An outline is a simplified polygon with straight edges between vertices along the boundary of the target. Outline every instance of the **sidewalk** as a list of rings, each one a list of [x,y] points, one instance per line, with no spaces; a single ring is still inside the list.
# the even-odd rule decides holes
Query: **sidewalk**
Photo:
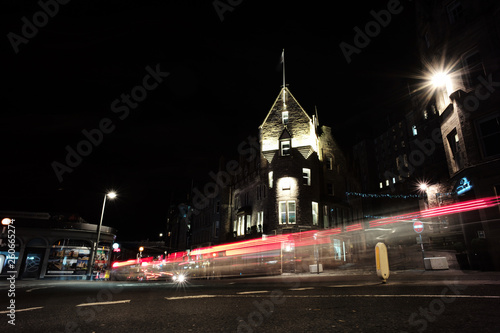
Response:
[[[470,284],[500,284],[500,272],[492,271],[476,271],[470,270],[464,271],[455,269],[441,270],[408,269],[410,270],[399,270],[391,271],[388,280],[387,284],[396,283],[414,284],[423,283],[427,284],[431,282],[441,283],[446,282],[460,282]],[[354,284],[364,281],[377,282],[382,281],[378,277],[375,269],[369,269],[352,268],[348,269],[326,270],[319,274],[315,273],[300,273],[294,275],[302,278],[313,277],[330,277],[337,281],[350,281]],[[290,276],[294,276],[292,273]]]

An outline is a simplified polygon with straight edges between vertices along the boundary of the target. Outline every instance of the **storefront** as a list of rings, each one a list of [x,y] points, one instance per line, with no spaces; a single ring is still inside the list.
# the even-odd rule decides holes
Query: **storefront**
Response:
[[[94,263],[91,268],[89,264],[92,252],[92,247],[97,239],[97,225],[86,223],[51,219],[49,215],[44,213],[0,212],[0,219],[8,217],[14,220],[15,232],[10,243],[7,228],[3,228],[0,246],[0,276],[6,276],[8,271],[12,271],[12,267],[7,266],[14,260],[18,279],[87,279],[98,272],[106,270],[109,266],[111,244],[114,242],[116,232],[113,228],[102,226],[100,233],[100,240]]]

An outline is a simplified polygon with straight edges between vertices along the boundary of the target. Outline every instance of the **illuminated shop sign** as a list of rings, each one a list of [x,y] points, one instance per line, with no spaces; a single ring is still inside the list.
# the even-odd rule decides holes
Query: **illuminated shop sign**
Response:
[[[470,181],[465,177],[463,177],[459,182],[459,184],[456,191],[458,196],[472,189],[472,185]]]

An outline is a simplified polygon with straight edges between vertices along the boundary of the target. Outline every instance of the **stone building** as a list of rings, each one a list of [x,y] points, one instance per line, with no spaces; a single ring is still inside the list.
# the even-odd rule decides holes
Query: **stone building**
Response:
[[[463,202],[473,199],[500,195],[500,100],[500,3],[496,1],[481,1],[463,0],[443,1],[420,1],[416,2],[417,16],[418,48],[422,62],[422,72],[430,83],[422,88],[421,105],[435,109],[439,115],[441,136],[447,161],[448,177],[441,181],[437,180],[430,184],[427,197],[436,205],[452,202]],[[497,207],[456,214],[451,222],[463,235],[469,266],[473,268],[500,269],[500,242],[499,211]]]
[[[280,92],[259,128],[259,138],[251,136],[238,145],[238,159],[227,160],[221,159],[218,173],[209,173],[211,180],[201,189],[193,189],[192,209],[188,215],[190,227],[191,248],[199,247],[252,238],[318,229],[338,228],[343,231],[349,224],[358,223],[363,216],[357,199],[348,200],[347,191],[359,191],[359,186],[352,176],[345,156],[333,138],[330,127],[320,126],[317,113],[311,116],[303,109],[286,86]],[[362,243],[356,237],[362,237],[353,233],[346,246],[349,251]]]
[[[333,138],[330,127],[320,126],[317,113],[311,116],[303,109],[286,86],[282,89],[260,127],[261,170],[261,180],[267,178],[267,199],[268,215],[264,216],[266,228],[280,233],[291,232],[313,228],[325,228],[342,227],[353,221],[361,218],[361,211],[347,201],[346,192],[357,189],[356,183],[348,170],[346,158]]]

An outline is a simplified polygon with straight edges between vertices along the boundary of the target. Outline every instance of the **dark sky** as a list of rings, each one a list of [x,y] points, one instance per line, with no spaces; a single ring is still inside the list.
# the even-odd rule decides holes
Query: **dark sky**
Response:
[[[285,1],[232,1],[236,6],[219,16],[212,1],[123,1],[72,0],[58,8],[57,12],[45,20],[36,1],[11,1],[2,11],[2,76],[4,83],[0,124],[2,132],[0,187],[0,210],[11,210],[78,213],[89,222],[98,223],[104,192],[114,188],[120,197],[107,205],[104,224],[118,228],[120,239],[154,238],[165,224],[168,204],[185,198],[191,184],[202,187],[209,171],[216,171],[219,156],[235,157],[237,145],[250,135],[255,135],[280,90],[283,75],[277,69],[281,53],[285,49],[286,80],[291,91],[309,114],[317,107],[321,124],[331,126],[337,139],[347,147],[371,120],[397,108],[397,103],[406,97],[406,78],[415,72],[415,39],[413,2],[401,2],[401,13],[392,15],[391,20],[348,64],[339,46],[342,41],[354,45],[355,26],[362,28],[374,19],[369,12],[385,9],[390,1],[378,1],[330,3],[322,1],[293,3]],[[103,119],[109,119],[113,131],[102,136],[89,154],[76,161],[71,173],[63,173],[61,183],[52,167],[54,162],[65,164],[68,146],[74,150],[86,138],[82,132],[98,128]],[[142,86],[147,66],[169,74],[125,115],[124,111],[113,112],[113,102],[128,94],[135,88]],[[17,54],[12,44],[13,34],[23,37],[23,26],[34,18],[39,19],[36,33],[25,26],[24,32],[32,35],[17,44]]]

